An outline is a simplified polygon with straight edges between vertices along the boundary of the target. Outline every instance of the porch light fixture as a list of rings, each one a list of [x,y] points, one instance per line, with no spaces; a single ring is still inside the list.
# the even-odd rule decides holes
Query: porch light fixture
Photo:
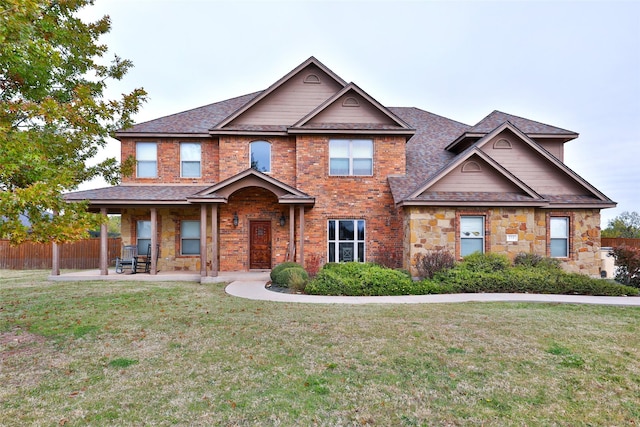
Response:
[[[239,220],[237,212],[235,212],[233,216],[233,223],[234,227],[237,227],[239,223]]]
[[[279,219],[279,222],[280,226],[284,226],[286,222],[286,218],[283,213]]]

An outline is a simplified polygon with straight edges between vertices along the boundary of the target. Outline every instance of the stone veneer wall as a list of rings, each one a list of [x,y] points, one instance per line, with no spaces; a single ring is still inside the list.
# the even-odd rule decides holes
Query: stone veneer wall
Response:
[[[600,265],[600,210],[576,210],[572,211],[544,210],[532,208],[478,208],[406,207],[404,225],[404,267],[410,269],[412,275],[417,276],[415,265],[415,254],[438,250],[448,250],[459,259],[459,219],[461,215],[485,215],[485,251],[506,254],[512,259],[520,252],[533,253],[549,257],[549,242],[548,237],[549,217],[554,216],[569,216],[571,225],[570,244],[570,257],[562,260],[562,265],[565,270],[599,277]],[[507,241],[507,234],[517,235],[517,241]]]

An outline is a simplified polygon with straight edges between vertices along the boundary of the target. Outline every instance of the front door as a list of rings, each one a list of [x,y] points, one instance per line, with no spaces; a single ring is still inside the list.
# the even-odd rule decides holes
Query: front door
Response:
[[[271,269],[271,221],[250,221],[250,252],[249,269]]]

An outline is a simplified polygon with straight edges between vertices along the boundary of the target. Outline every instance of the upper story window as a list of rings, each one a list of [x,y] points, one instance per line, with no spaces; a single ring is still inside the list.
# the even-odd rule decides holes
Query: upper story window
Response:
[[[334,139],[329,141],[329,174],[340,176],[369,176],[373,175],[373,141],[366,139]]]
[[[201,143],[184,143],[184,142],[180,144],[181,177],[186,178],[197,178],[201,177]]]
[[[250,144],[250,167],[258,171],[267,173],[271,172],[271,143],[264,141],[255,141]]]
[[[550,256],[557,258],[569,258],[569,217],[550,217]]]
[[[136,149],[137,173],[137,178],[153,178],[157,177],[157,144],[153,142],[136,142]]]

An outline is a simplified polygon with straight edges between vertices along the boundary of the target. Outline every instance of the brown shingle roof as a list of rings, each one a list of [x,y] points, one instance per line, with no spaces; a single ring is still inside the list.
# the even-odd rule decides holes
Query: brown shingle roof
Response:
[[[173,186],[164,184],[166,185],[123,185],[80,191],[70,193],[65,195],[66,200],[73,201],[92,200],[93,202],[105,200],[114,202],[119,201],[128,201],[130,202],[141,201],[187,202],[187,197],[204,190],[210,186],[206,185],[177,185]]]
[[[444,149],[450,142],[467,129],[468,125],[412,107],[389,107],[391,111],[416,130],[415,135],[407,142],[406,149],[407,175],[400,177],[390,177],[389,181],[395,201],[398,202],[411,193],[414,189],[455,158],[455,154]]]
[[[468,129],[466,132],[471,133],[489,133],[505,122],[509,121],[524,133],[530,135],[559,135],[576,136],[578,135],[574,132],[521,117],[520,117],[495,110],[475,125]]]
[[[207,134],[210,129],[260,94],[262,92],[256,92],[251,94],[246,95],[215,103],[138,124],[126,129],[119,130],[116,134],[129,133],[154,133]]]

